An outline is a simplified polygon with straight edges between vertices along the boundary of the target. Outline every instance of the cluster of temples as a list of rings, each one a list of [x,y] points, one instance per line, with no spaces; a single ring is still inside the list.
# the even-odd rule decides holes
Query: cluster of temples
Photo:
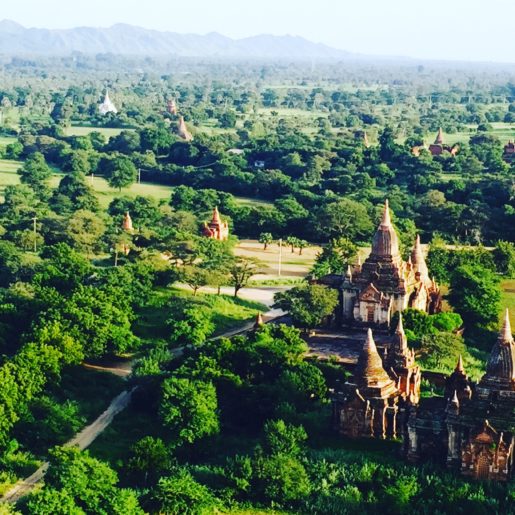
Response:
[[[515,344],[511,331],[507,310],[503,326],[489,357],[486,373],[477,384],[468,378],[460,356],[455,370],[446,380],[444,395],[420,399],[420,369],[416,364],[413,351],[408,349],[401,318],[393,340],[381,357],[370,328],[351,380],[342,385],[333,395],[333,421],[336,429],[346,437],[401,438],[403,452],[408,461],[417,463],[432,460],[473,479],[506,481],[514,477],[515,415]]]
[[[340,303],[335,319],[342,325],[368,328],[352,378],[334,390],[332,398],[334,427],[339,433],[350,438],[402,439],[403,454],[410,462],[436,461],[464,475],[478,479],[507,480],[514,476],[515,416],[515,347],[507,311],[502,329],[490,355],[486,373],[476,385],[466,375],[462,359],[458,360],[455,371],[446,379],[444,396],[420,397],[421,371],[415,360],[415,353],[408,346],[402,320],[402,311],[409,307],[419,309],[431,314],[440,311],[441,296],[438,284],[430,276],[418,236],[408,259],[404,262],[399,250],[399,240],[391,221],[388,203],[386,201],[381,221],[373,239],[371,253],[366,260],[349,267],[345,275],[329,275],[319,281],[340,291]],[[372,329],[383,333],[390,328],[392,317],[397,312],[399,321],[393,335],[379,351],[375,343]]]
[[[349,267],[345,276],[333,274],[321,278],[319,282],[339,290],[340,294],[340,304],[335,318],[338,324],[362,325],[379,328],[388,328],[394,312],[400,312],[409,307],[418,309],[432,314],[440,310],[441,296],[438,284],[430,276],[418,235],[408,261],[403,261],[399,247],[399,240],[391,220],[388,202],[386,200],[383,212],[382,219],[373,239],[371,253],[364,263],[359,262]]]

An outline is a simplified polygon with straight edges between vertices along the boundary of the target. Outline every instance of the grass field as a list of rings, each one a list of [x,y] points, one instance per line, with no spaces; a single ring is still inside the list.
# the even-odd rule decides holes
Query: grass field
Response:
[[[511,140],[515,139],[515,124],[511,124],[500,122],[495,122],[490,124],[494,128],[487,134],[492,134],[498,137],[501,142],[505,145],[511,138]],[[471,137],[477,133],[477,125],[469,125],[468,130],[451,134],[444,133],[444,140],[445,144],[453,145],[460,142],[464,143],[469,141]],[[436,137],[436,133],[430,133],[425,136],[424,140],[427,145],[433,143]]]
[[[107,182],[103,177],[88,177],[89,184],[92,186],[102,207],[106,208],[112,200],[121,196],[135,197],[137,196],[152,197],[158,200],[169,200],[171,196],[173,188],[170,186],[145,182],[139,183],[135,183],[130,186],[119,191],[110,187]],[[4,191],[6,186],[19,184],[20,182],[17,170],[22,166],[22,162],[2,159],[0,159],[0,199],[3,200]],[[273,203],[262,200],[258,200],[246,197],[236,197],[236,201],[239,205],[260,207],[269,206]],[[64,174],[56,172],[50,180],[50,187],[56,188]]]
[[[215,328],[215,334],[220,334],[251,320],[255,319],[257,312],[264,312],[268,310],[266,306],[260,303],[225,295],[219,295],[198,291],[196,298],[204,302]],[[138,320],[135,327],[135,333],[140,337],[149,339],[162,338],[167,338],[169,331],[166,325],[166,321],[169,316],[166,306],[170,298],[178,296],[192,298],[194,293],[190,289],[168,288],[163,287],[155,290],[151,301],[148,306],[140,310]]]
[[[510,280],[505,280],[501,282],[502,291],[501,304],[502,308],[501,321],[504,314],[504,309],[508,308],[510,312],[510,319],[512,327],[515,329],[515,278]]]
[[[98,132],[102,134],[108,138],[119,135],[123,130],[130,130],[132,129],[116,128],[90,127],[86,126],[71,126],[64,129],[64,134],[67,136],[85,136],[93,132]]]
[[[0,136],[0,146],[4,147],[9,144],[14,143],[12,142],[16,141],[16,138],[12,136]]]

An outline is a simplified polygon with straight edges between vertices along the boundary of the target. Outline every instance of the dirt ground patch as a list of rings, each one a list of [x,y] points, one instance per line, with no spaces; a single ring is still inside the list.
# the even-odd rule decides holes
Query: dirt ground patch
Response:
[[[288,279],[297,279],[305,277],[313,265],[317,254],[321,250],[319,246],[311,246],[302,250],[301,256],[297,247],[292,254],[290,247],[283,243],[281,256],[278,243],[274,243],[268,246],[266,252],[263,248],[263,245],[255,240],[242,240],[237,246],[234,253],[239,256],[252,257],[260,260],[263,263],[262,272],[252,278],[255,280]],[[281,274],[279,276],[279,263],[281,257]]]

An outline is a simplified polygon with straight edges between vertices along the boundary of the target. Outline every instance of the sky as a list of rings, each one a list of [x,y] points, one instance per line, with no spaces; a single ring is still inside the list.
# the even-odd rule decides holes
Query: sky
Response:
[[[515,0],[241,0],[14,0],[2,5],[0,16],[18,22],[27,27],[66,28],[81,26],[107,27],[116,23],[126,23],[158,30],[201,34],[217,32],[236,39],[258,34],[297,35],[341,49],[364,54],[404,56],[433,59],[480,61],[515,62]]]

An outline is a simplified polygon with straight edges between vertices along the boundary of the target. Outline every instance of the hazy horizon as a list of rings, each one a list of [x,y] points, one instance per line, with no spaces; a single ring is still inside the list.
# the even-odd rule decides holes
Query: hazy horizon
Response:
[[[435,0],[424,5],[424,9],[414,8],[411,0],[369,0],[358,5],[348,1],[320,0],[315,4],[302,0],[261,0],[258,4],[233,0],[220,0],[215,3],[202,0],[190,0],[187,4],[158,0],[114,2],[108,3],[103,0],[93,0],[80,5],[62,0],[20,0],[2,7],[2,18],[11,20],[29,28],[67,29],[81,26],[108,27],[118,23],[123,23],[161,31],[202,34],[216,32],[232,38],[241,38],[264,34],[299,36],[343,50],[356,53],[387,56],[405,56],[423,59],[502,62],[515,63],[515,48],[512,25],[515,14],[515,4],[509,0],[489,0],[486,10],[484,0]]]

